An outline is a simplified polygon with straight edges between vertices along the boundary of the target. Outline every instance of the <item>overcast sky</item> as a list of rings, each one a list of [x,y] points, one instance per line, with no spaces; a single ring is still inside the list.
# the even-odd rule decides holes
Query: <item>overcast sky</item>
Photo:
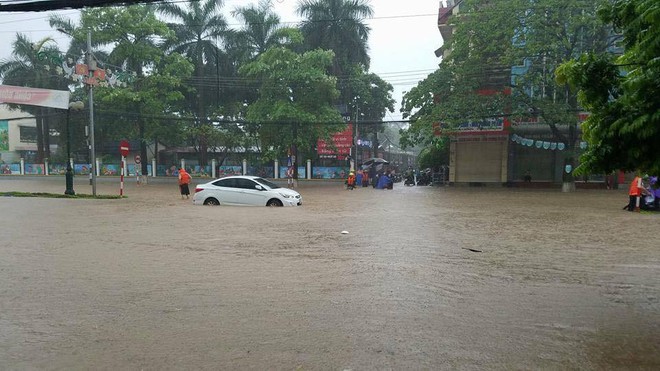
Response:
[[[370,0],[375,13],[374,18],[364,21],[372,28],[369,40],[371,63],[371,71],[379,75],[394,86],[393,98],[397,101],[396,113],[386,115],[385,120],[395,120],[401,117],[398,108],[403,92],[408,90],[436,68],[440,61],[433,52],[443,44],[437,25],[437,17],[440,0],[409,0],[405,1],[383,0]],[[51,29],[46,21],[53,12],[32,13],[0,13],[0,60],[11,58],[12,44],[17,32],[25,34],[34,42],[50,35],[60,43],[62,51],[66,49],[68,38]],[[283,22],[295,25],[299,20],[294,11],[298,0],[273,0],[274,9]],[[258,2],[246,0],[225,0],[226,13],[239,6]],[[78,12],[70,10],[56,12],[77,21]],[[238,26],[237,22],[229,17],[231,26]]]

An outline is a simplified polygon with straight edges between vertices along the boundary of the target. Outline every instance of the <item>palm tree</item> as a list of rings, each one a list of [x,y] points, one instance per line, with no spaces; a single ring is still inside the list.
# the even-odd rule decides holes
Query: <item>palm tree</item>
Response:
[[[320,48],[333,50],[335,54],[335,60],[331,71],[333,75],[340,76],[349,70],[349,66],[359,64],[364,66],[368,70],[370,60],[368,54],[368,38],[370,29],[362,20],[373,16],[373,10],[367,0],[302,0],[296,10],[299,15],[306,18],[302,23],[301,30],[305,38],[306,45],[311,49]]]
[[[24,35],[19,33],[13,43],[12,59],[0,62],[0,76],[4,84],[11,85],[37,88],[67,90],[67,84],[56,72],[56,66],[46,56],[61,54],[52,38],[46,38],[34,43]],[[22,106],[19,108],[35,116],[37,127],[37,163],[42,163],[45,158],[50,157],[50,123],[49,114],[50,108],[29,106]],[[18,109],[19,105],[9,105]]]
[[[225,53],[217,45],[229,33],[226,20],[220,13],[224,2],[220,0],[202,0],[188,3],[185,8],[173,3],[164,3],[158,7],[158,11],[181,23],[168,23],[168,26],[175,32],[175,38],[167,40],[163,45],[166,50],[184,55],[191,59],[195,67],[195,80],[193,84],[196,90],[196,96],[189,97],[189,101],[201,125],[207,126],[208,122],[206,108],[210,102],[209,97],[215,96],[209,91],[210,87],[205,77],[208,74],[219,73],[220,67],[227,65]],[[200,165],[204,166],[207,162],[207,139],[201,134],[199,158]],[[210,63],[214,64],[216,68],[211,68]],[[219,90],[216,97],[220,97]]]
[[[244,45],[250,60],[254,60],[257,56],[261,54],[271,47],[285,45],[292,36],[291,28],[283,27],[280,23],[280,17],[272,11],[272,4],[270,0],[260,0],[258,6],[251,5],[249,6],[236,8],[232,13],[233,16],[243,21],[244,27],[240,30],[236,32],[236,39]]]

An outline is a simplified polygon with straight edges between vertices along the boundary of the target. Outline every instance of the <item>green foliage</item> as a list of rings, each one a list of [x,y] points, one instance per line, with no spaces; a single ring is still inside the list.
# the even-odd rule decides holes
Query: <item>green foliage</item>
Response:
[[[276,157],[292,146],[299,148],[311,148],[315,145],[317,138],[329,138],[330,134],[340,131],[343,127],[341,116],[332,104],[338,93],[336,86],[336,79],[326,74],[326,69],[332,62],[333,52],[318,50],[299,54],[284,47],[276,47],[268,50],[251,63],[242,67],[240,73],[245,76],[256,79],[261,82],[259,89],[259,98],[248,107],[246,119],[260,125],[259,133],[263,152],[272,151],[271,156]]]
[[[603,20],[611,22],[615,29],[622,33],[625,52],[617,58],[603,53],[591,53],[565,63],[558,72],[557,79],[566,82],[579,91],[580,103],[592,113],[582,128],[589,146],[583,156],[579,171],[608,172],[618,169],[633,171],[639,170],[650,173],[660,173],[660,159],[657,154],[660,143],[660,72],[660,12],[660,5],[657,1],[635,0],[616,0],[598,13]]]
[[[437,169],[441,166],[449,164],[449,145],[446,138],[433,145],[428,146],[421,151],[418,157],[418,162],[419,168],[426,169],[426,168]]]

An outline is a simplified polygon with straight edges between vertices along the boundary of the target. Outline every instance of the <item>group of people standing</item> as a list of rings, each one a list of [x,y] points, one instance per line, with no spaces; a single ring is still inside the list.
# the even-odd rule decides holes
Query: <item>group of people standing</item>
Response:
[[[385,170],[377,171],[373,166],[367,169],[359,170],[358,169],[357,174],[351,170],[345,182],[347,189],[353,189],[356,187],[368,187],[370,184],[373,188],[380,189],[393,189],[393,180],[390,171],[383,171]]]

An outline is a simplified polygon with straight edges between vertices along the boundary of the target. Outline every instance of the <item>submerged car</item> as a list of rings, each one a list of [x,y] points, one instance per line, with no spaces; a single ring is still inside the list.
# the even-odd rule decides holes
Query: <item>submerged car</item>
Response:
[[[196,186],[193,198],[193,204],[198,205],[242,205],[265,206],[298,206],[302,205],[302,198],[299,193],[291,189],[281,187],[271,181],[255,176],[229,176]]]

